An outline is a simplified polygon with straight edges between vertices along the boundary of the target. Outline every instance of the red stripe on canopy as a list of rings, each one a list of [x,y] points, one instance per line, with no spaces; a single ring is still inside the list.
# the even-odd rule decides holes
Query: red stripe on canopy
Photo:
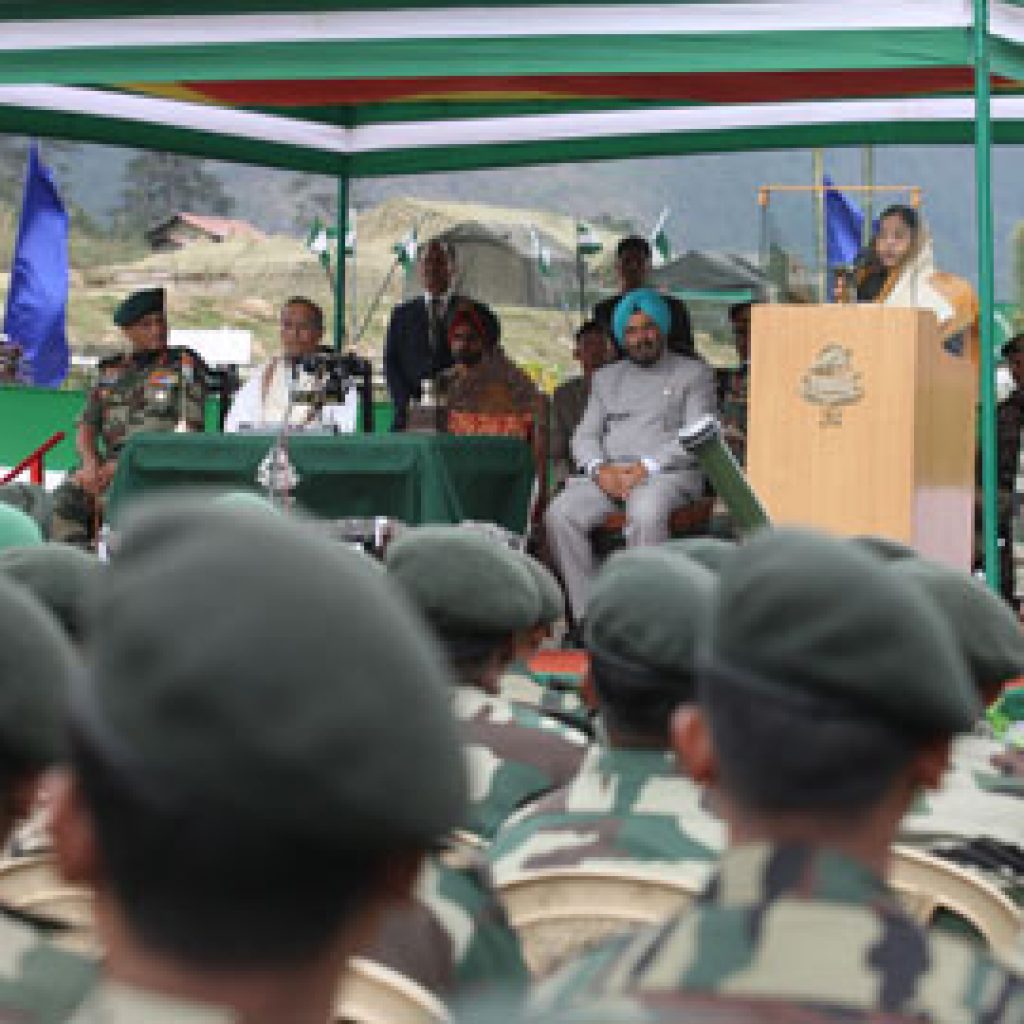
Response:
[[[972,69],[965,68],[922,68],[885,71],[772,72],[757,74],[702,73],[582,75],[435,77],[394,79],[191,82],[180,83],[211,101],[249,107],[300,107],[430,99],[457,99],[483,95],[510,100],[525,97],[549,96],[553,99],[585,99],[683,101],[713,103],[778,102],[801,100],[925,95],[968,92],[972,87]],[[996,80],[996,86],[1014,84],[1004,80]]]

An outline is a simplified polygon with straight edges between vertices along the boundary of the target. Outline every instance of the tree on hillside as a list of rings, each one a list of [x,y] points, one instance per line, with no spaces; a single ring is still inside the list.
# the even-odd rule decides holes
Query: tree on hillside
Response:
[[[289,192],[292,214],[292,228],[301,233],[306,232],[315,219],[333,225],[336,217],[337,201],[337,185],[333,180],[319,176],[307,174],[295,174],[289,183]]]
[[[125,183],[121,202],[112,212],[117,228],[124,233],[145,231],[163,218],[182,211],[225,216],[233,211],[236,202],[226,192],[220,180],[205,168],[205,161],[175,154],[141,152],[129,161],[124,170]]]
[[[29,139],[21,136],[0,136],[0,202],[20,206],[24,181]],[[41,160],[54,171],[57,183],[62,193],[66,192],[66,183],[76,144],[59,139],[45,139],[38,142]]]

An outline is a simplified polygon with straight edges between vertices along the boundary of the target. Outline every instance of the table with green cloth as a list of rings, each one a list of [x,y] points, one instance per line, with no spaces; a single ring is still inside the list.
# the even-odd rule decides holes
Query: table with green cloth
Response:
[[[288,457],[300,480],[292,493],[297,504],[320,518],[388,516],[409,524],[460,522],[467,519],[494,522],[520,534],[525,529],[534,474],[532,451],[522,440],[507,437],[407,434],[293,435],[288,440]],[[115,524],[119,513],[131,500],[159,489],[178,487],[262,490],[257,481],[258,468],[275,442],[272,436],[237,434],[140,434],[133,437],[121,453],[108,496],[107,518]]]

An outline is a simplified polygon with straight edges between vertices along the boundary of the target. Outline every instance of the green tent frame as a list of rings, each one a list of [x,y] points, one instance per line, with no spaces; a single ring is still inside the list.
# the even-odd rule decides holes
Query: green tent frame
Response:
[[[35,0],[0,5],[0,131],[127,145],[332,175],[339,181],[338,237],[343,239],[349,182],[356,177],[731,150],[898,143],[975,143],[979,292],[981,311],[981,435],[986,576],[998,588],[991,145],[1024,141],[1024,0],[862,0],[847,6],[821,0],[715,3],[708,0],[670,0],[660,3],[521,0],[501,5],[467,0],[406,0],[401,10],[375,0]],[[343,323],[344,266],[339,260],[336,333]]]

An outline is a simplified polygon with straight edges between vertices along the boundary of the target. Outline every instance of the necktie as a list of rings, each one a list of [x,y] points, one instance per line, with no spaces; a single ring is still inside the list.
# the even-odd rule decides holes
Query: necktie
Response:
[[[429,328],[428,333],[431,352],[436,353],[439,347],[443,316],[443,298],[439,296],[432,296],[429,301]]]

